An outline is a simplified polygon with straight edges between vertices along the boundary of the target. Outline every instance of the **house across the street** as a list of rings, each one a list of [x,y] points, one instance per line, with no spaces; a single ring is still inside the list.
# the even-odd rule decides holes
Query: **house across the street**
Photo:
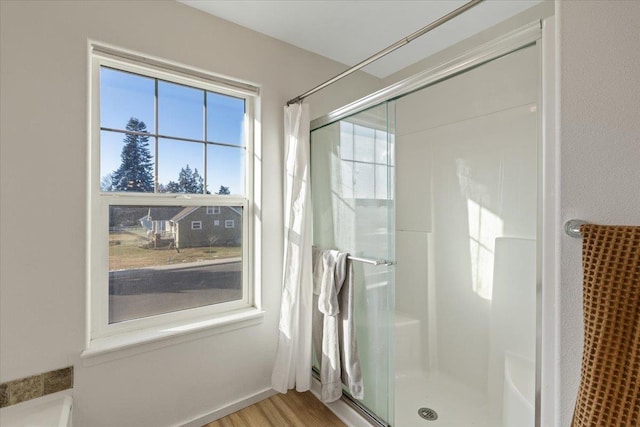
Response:
[[[220,206],[193,206],[184,208],[177,213],[166,210],[149,209],[148,214],[138,219],[140,224],[150,237],[158,240],[170,240],[178,248],[209,246],[213,244],[217,246],[236,246],[241,244],[242,234],[242,207]]]

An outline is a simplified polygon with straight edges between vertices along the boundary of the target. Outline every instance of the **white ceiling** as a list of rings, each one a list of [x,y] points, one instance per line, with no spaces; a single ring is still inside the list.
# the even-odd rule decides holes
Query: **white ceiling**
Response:
[[[279,0],[177,0],[182,3],[299,47],[352,66],[421,28],[465,3],[465,0]],[[475,7],[364,69],[371,74],[383,78],[527,9],[543,0],[486,0]]]

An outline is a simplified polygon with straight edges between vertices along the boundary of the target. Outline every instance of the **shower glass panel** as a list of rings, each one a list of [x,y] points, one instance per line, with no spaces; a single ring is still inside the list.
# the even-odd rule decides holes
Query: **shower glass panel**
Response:
[[[395,427],[412,427],[423,424],[422,415],[438,414],[434,427],[534,427],[536,318],[536,251],[538,199],[538,143],[539,51],[537,46],[530,46],[397,100],[396,158],[397,200],[396,242],[397,260],[395,297],[396,301],[396,354]]]
[[[347,252],[353,256],[373,260],[395,260],[394,247],[395,243],[394,158],[395,132],[395,103],[388,102],[315,130],[311,132],[311,173],[314,225],[313,229],[314,245],[322,249],[336,249]],[[353,260],[356,330],[364,387],[364,399],[358,403],[382,421],[391,424],[393,419],[394,339],[393,323],[394,309],[394,267],[390,265],[375,265]]]

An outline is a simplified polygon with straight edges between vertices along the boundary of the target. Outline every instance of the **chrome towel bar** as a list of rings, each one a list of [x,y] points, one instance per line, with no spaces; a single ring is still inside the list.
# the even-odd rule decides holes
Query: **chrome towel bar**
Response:
[[[385,266],[390,266],[395,264],[395,262],[387,260],[371,259],[366,258],[356,257],[349,255],[347,258],[353,261],[362,262],[368,264],[370,264],[376,266],[384,265]]]

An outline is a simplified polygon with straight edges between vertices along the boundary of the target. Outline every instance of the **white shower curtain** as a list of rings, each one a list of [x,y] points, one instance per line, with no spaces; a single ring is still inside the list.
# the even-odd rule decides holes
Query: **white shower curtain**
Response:
[[[285,162],[284,185],[284,251],[282,297],[279,326],[279,337],[276,358],[272,374],[272,388],[282,393],[294,387],[299,391],[309,390],[311,384],[312,314],[311,226],[310,183],[309,110],[306,104],[294,104],[284,108],[285,135],[284,142]]]

